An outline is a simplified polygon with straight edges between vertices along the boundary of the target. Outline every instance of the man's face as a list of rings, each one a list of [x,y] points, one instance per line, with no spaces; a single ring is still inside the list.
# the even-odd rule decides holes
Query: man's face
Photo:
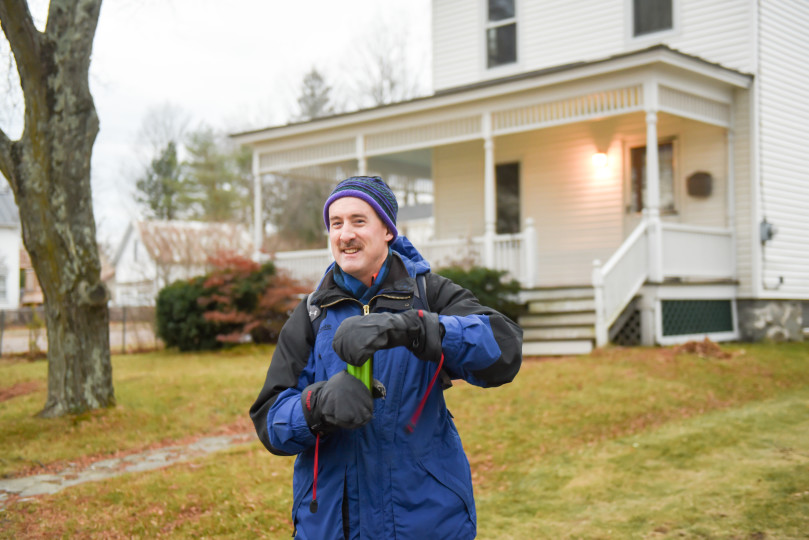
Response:
[[[388,242],[394,237],[371,206],[363,200],[355,197],[343,197],[336,200],[329,206],[330,244],[334,259],[343,271],[353,276],[367,286],[371,286],[371,277],[380,269],[388,254]]]

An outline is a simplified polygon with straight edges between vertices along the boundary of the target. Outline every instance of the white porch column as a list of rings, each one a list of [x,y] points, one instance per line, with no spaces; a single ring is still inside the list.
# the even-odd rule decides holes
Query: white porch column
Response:
[[[491,114],[487,112],[482,115],[482,124],[484,140],[484,251],[483,262],[485,267],[494,268],[494,239],[496,227],[496,197],[494,143],[492,132]]]
[[[731,232],[731,246],[732,268],[734,278],[738,278],[737,259],[737,246],[735,184],[735,140],[733,128],[732,126],[727,132],[727,152],[728,156],[727,171],[727,226]],[[731,125],[733,125],[733,119],[731,119]]]
[[[604,276],[601,261],[597,259],[593,261],[592,279],[594,290],[595,318],[595,329],[596,347],[601,347],[607,344],[608,340],[608,330],[606,323],[604,292]]]
[[[367,176],[367,158],[365,154],[364,134],[359,134],[356,138],[356,149],[358,169],[358,176]]]
[[[524,266],[522,281],[525,288],[533,288],[535,283],[535,266],[536,236],[534,222],[533,218],[528,217],[525,221],[525,227],[523,233],[523,244]]]
[[[262,187],[261,176],[259,170],[259,155],[257,150],[254,149],[252,163],[253,189],[254,217],[253,232],[253,242],[254,246],[253,255],[253,260],[259,262],[261,254],[260,250],[263,244]]]
[[[656,301],[651,292],[646,291],[642,293],[639,305],[640,315],[641,337],[641,345],[646,346],[651,346],[655,345],[656,339],[655,308]]]
[[[657,82],[647,82],[644,87],[644,102],[646,106],[646,186],[644,204],[644,213],[649,222],[650,241],[649,252],[649,279],[653,282],[662,282],[663,278],[662,259],[662,232],[660,220],[660,186],[657,123],[658,119],[657,109],[658,101]]]

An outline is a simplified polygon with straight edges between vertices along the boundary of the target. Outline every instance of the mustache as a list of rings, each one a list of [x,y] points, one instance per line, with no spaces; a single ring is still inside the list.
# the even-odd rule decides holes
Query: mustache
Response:
[[[339,249],[344,249],[361,248],[361,244],[358,242],[354,240],[353,240],[346,243],[341,243],[339,247],[341,248]]]

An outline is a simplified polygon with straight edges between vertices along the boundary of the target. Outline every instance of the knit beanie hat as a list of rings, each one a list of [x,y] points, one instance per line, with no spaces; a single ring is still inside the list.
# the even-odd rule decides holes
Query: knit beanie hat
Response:
[[[392,243],[397,237],[396,221],[398,210],[398,204],[395,196],[389,186],[378,176],[371,177],[367,176],[354,176],[341,181],[333,191],[325,203],[323,212],[326,229],[330,230],[329,213],[329,207],[336,200],[343,197],[356,197],[368,203],[375,211],[393,235]]]

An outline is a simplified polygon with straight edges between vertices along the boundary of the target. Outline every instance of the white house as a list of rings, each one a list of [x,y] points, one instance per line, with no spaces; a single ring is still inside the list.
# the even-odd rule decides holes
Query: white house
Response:
[[[211,269],[210,258],[225,254],[251,255],[253,248],[249,233],[244,226],[236,224],[165,220],[140,220],[130,223],[112,261],[115,271],[111,287],[113,304],[118,306],[153,305],[160,289],[176,280],[202,275]]]
[[[804,1],[682,0],[434,0],[432,7],[434,93],[428,98],[307,122],[237,134],[234,139],[253,148],[255,178],[305,167],[330,165],[343,171],[386,175],[428,170],[433,183],[435,240],[418,246],[432,262],[462,247],[486,266],[505,269],[523,282],[530,314],[519,321],[525,330],[526,354],[582,353],[606,342],[664,344],[708,337],[716,340],[773,338],[801,339],[802,306],[809,298],[809,158],[804,148],[809,120],[808,3]]]
[[[21,232],[19,216],[13,194],[7,184],[4,181],[0,191],[0,309],[18,309],[20,302],[20,266]]]

